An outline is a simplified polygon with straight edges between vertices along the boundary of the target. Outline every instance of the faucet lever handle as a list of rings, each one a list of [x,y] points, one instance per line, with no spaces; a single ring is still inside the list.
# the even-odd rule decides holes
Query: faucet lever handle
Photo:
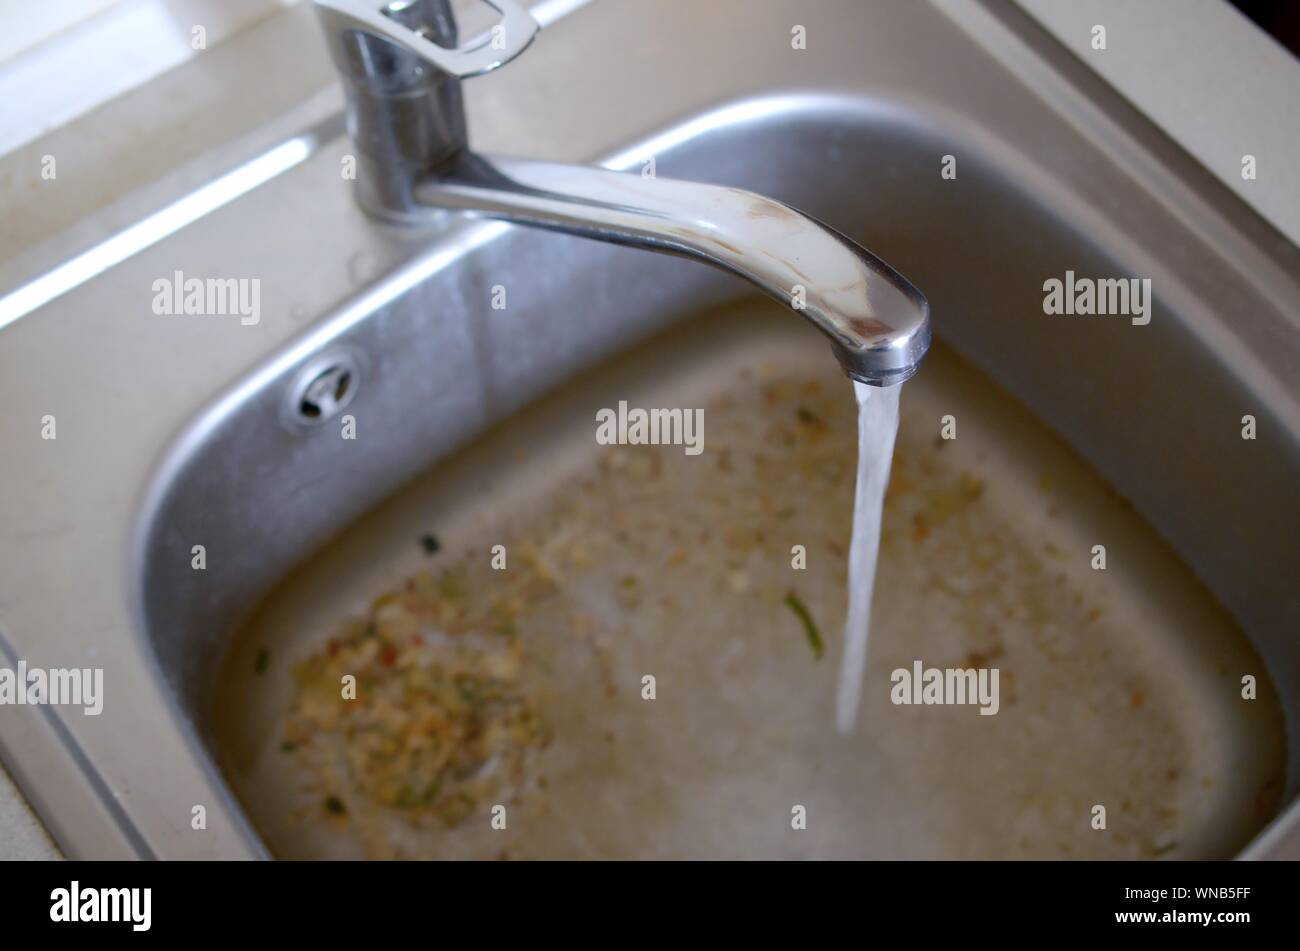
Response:
[[[447,48],[433,41],[426,33],[407,26],[397,17],[419,4],[422,0],[315,0],[315,4],[341,18],[343,28],[379,36],[410,52],[450,76],[463,79],[487,73],[514,59],[528,47],[540,29],[540,24],[515,0],[481,0],[500,14],[500,20],[484,35],[465,47]],[[450,16],[449,6],[444,11]]]

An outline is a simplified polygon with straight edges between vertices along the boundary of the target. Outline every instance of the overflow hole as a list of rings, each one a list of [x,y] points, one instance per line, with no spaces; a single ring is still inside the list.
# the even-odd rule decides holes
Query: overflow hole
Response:
[[[291,404],[298,421],[309,424],[319,424],[338,414],[352,398],[356,388],[356,370],[349,357],[335,358],[315,363],[300,374]]]

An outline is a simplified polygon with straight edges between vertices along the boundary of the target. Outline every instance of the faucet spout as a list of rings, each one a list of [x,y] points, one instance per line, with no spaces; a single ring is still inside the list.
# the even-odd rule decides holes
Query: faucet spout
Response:
[[[369,213],[392,222],[417,224],[428,220],[432,207],[698,259],[739,276],[805,317],[828,338],[847,375],[876,386],[896,385],[914,374],[930,343],[929,307],[923,295],[888,264],[841,233],[783,203],[740,189],[614,172],[603,168],[487,156],[470,151],[460,81],[499,67],[529,48],[539,26],[516,0],[486,0],[502,15],[491,36],[457,47],[458,31],[450,0],[315,0],[315,6],[346,93],[349,123],[357,153],[357,200]]]
[[[413,189],[419,204],[491,219],[526,225],[701,260],[747,280],[764,293],[805,317],[830,340],[834,353],[849,377],[878,386],[896,385],[914,374],[930,343],[929,306],[924,296],[888,264],[838,231],[781,202],[741,189],[611,171],[603,168],[463,153],[448,160]]]

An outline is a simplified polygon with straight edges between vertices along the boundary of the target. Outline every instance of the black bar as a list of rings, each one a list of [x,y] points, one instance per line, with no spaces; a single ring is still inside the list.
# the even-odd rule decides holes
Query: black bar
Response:
[[[1295,933],[1297,896],[1295,866],[1288,863],[959,863],[66,863],[6,863],[4,931],[7,940],[28,934],[219,939],[282,934],[296,942],[318,936],[333,941],[407,935],[435,944],[477,928],[490,943],[509,928],[546,941],[576,931],[607,939],[697,934],[702,926],[760,932],[784,924],[805,931],[849,932],[856,943],[911,932],[923,945],[948,935],[991,944],[1011,936],[1057,940],[1099,936],[1188,939],[1200,936],[1217,942]],[[118,922],[54,921],[51,914],[67,914],[75,880],[82,909],[119,906]],[[148,929],[143,931],[143,891],[131,905],[121,891],[104,898],[98,889],[149,889]],[[1188,919],[1208,913],[1210,922]]]

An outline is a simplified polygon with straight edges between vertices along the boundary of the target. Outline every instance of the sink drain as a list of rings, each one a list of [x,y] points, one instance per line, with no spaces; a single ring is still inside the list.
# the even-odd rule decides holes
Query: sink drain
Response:
[[[339,352],[322,355],[312,360],[300,370],[288,392],[285,408],[290,419],[301,425],[316,426],[337,416],[354,398],[360,379],[358,361],[349,353]]]

